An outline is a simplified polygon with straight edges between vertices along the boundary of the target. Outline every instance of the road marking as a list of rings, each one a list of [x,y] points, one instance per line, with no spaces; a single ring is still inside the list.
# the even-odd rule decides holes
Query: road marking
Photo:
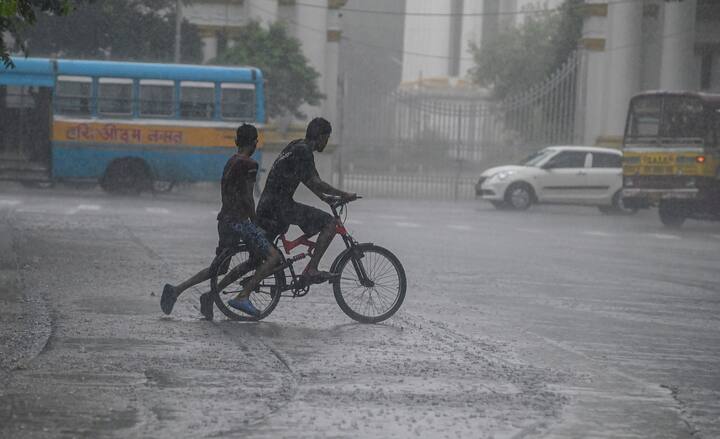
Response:
[[[673,239],[680,239],[680,237],[676,235],[666,234],[659,233],[655,233],[650,235],[658,239],[666,239],[664,240]]]
[[[448,225],[447,228],[455,230],[459,230],[466,231],[472,230],[472,227],[471,227],[467,225],[455,224],[450,224],[452,225]]]
[[[147,207],[149,208],[145,208],[145,211],[149,213],[160,214],[169,214],[170,212],[171,211],[165,208],[157,208]]]
[[[713,238],[720,239],[720,234],[715,234],[711,236],[715,237]]]
[[[598,231],[586,231],[581,233],[591,236],[608,237],[614,236],[614,234],[606,232]]]
[[[80,211],[100,211],[102,207],[99,205],[84,204],[80,204],[74,208],[70,209],[65,213],[68,215],[73,215],[79,212]]]
[[[0,199],[0,206],[13,206],[17,205],[22,203],[21,202],[20,200],[8,199]]]
[[[519,232],[538,233],[547,233],[546,231],[541,229],[523,228],[515,228],[515,230]]]
[[[395,225],[399,227],[416,228],[422,227],[421,226],[421,225],[416,223],[404,222],[395,222]]]

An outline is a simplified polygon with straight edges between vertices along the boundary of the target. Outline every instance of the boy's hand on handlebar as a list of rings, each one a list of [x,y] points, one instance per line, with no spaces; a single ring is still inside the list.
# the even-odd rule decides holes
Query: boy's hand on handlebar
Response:
[[[359,198],[357,194],[355,193],[344,193],[341,197],[342,200],[345,201],[353,201]]]

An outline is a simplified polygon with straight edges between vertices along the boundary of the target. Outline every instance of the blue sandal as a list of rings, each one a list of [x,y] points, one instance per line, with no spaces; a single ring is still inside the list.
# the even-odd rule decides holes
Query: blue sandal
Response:
[[[258,317],[261,313],[252,303],[249,298],[245,298],[241,300],[235,298],[228,301],[228,305],[236,309],[241,311],[254,317]]]

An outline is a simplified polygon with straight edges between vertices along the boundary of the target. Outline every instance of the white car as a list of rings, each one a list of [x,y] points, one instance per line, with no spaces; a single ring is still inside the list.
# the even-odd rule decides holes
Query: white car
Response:
[[[491,202],[497,208],[510,208],[523,211],[535,203],[555,203],[593,205],[605,213],[613,211],[627,211],[622,204],[622,152],[614,149],[582,146],[555,146],[542,149],[529,157],[520,165],[494,167],[483,172],[476,186],[476,193],[478,197]]]

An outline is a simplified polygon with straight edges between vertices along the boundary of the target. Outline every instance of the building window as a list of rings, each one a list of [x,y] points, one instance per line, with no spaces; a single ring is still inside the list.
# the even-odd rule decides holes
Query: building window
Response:
[[[88,116],[92,113],[90,104],[92,97],[92,78],[88,77],[74,76],[59,76],[56,83],[55,100],[55,110],[57,114],[80,116]]]
[[[167,80],[140,80],[140,87],[139,95],[140,103],[140,117],[169,117],[174,115],[175,109],[174,105],[175,85],[173,81]]]
[[[130,116],[132,113],[132,93],[133,83],[132,79],[120,78],[100,78],[98,88],[98,114],[105,116]]]

